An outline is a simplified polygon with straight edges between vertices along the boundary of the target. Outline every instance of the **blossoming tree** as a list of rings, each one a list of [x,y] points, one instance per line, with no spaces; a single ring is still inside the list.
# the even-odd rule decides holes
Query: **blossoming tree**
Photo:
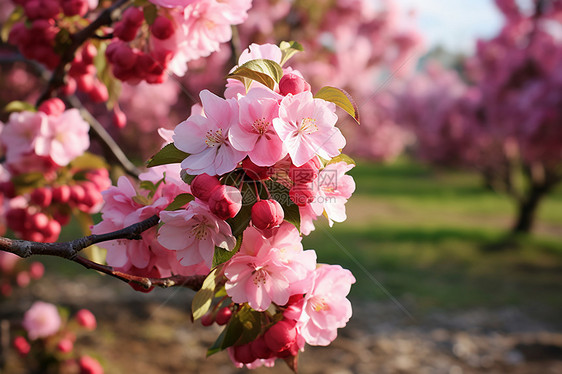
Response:
[[[1,171],[6,226],[23,240],[0,237],[0,249],[20,256],[49,255],[62,257],[125,281],[139,291],[149,292],[154,286],[185,286],[197,291],[192,303],[192,317],[205,325],[226,325],[208,355],[226,349],[238,367],[272,366],[279,357],[296,370],[296,359],[305,344],[328,345],[351,317],[351,305],[346,297],[356,278],[338,265],[317,264],[315,250],[304,250],[300,238],[314,230],[314,221],[324,214],[330,225],[346,220],[345,204],[355,189],[354,180],[346,174],[354,165],[350,158],[340,152],[347,142],[338,127],[337,105],[358,121],[357,107],[345,91],[327,86],[313,93],[302,73],[285,64],[303,48],[296,41],[248,46],[228,75],[223,98],[203,89],[189,117],[171,130],[160,130],[162,149],[147,162],[148,169],[142,172],[132,165],[95,119],[82,105],[81,99],[106,103],[119,122],[119,110],[115,105],[118,82],[158,84],[165,80],[168,72],[184,75],[187,62],[217,51],[220,43],[231,39],[231,26],[244,21],[250,1],[117,0],[111,4],[76,0],[17,0],[4,32],[25,58],[40,62],[51,74],[36,104],[13,102],[6,107],[12,113],[0,129],[4,161]],[[86,152],[90,144],[88,131],[95,133],[128,175],[120,175],[115,186],[111,186],[106,160]],[[61,229],[73,213],[79,217],[92,234],[70,242],[56,243]],[[101,210],[102,221],[94,226],[87,216]],[[98,245],[108,251],[104,260],[96,249]],[[86,247],[92,251],[86,257],[79,254]]]

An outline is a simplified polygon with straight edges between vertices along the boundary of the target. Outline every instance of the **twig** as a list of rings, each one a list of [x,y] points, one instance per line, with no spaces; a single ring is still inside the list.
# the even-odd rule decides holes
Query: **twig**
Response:
[[[114,158],[124,169],[129,175],[138,178],[140,172],[136,166],[130,161],[116,142],[95,117],[85,108],[80,100],[75,96],[66,97],[68,102],[72,107],[79,109],[83,118],[89,123],[93,132],[104,145]]]
[[[113,21],[113,13],[128,2],[130,0],[118,0],[111,6],[102,11],[96,19],[85,28],[71,35],[70,34],[71,44],[63,52],[60,62],[55,69],[44,91],[40,96],[36,104],[38,106],[44,101],[50,98],[56,89],[64,85],[64,79],[66,72],[66,66],[73,61],[76,51],[89,39],[93,37],[98,29],[103,26],[110,25]]]
[[[152,227],[156,226],[159,221],[159,217],[155,215],[149,218],[119,230],[113,232],[102,234],[95,234],[67,242],[55,243],[44,243],[19,240],[14,240],[0,236],[0,250],[12,253],[24,258],[34,255],[47,255],[65,258],[75,262],[87,268],[101,272],[126,282],[139,284],[147,289],[154,286],[165,288],[175,286],[181,286],[196,290],[200,289],[206,276],[199,275],[189,276],[176,275],[165,278],[152,278],[132,275],[118,271],[110,266],[103,265],[96,263],[78,255],[79,251],[93,244],[116,239],[137,240],[141,239],[141,233]]]

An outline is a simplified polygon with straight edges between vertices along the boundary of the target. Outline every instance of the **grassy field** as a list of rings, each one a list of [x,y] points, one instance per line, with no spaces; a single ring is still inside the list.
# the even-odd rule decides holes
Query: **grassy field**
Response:
[[[509,239],[507,235],[514,215],[514,208],[510,200],[484,188],[477,175],[459,172],[435,172],[427,168],[404,160],[392,165],[375,165],[361,162],[351,173],[357,182],[357,189],[347,205],[348,220],[329,228],[324,219],[317,226],[317,230],[304,240],[305,247],[317,249],[320,262],[341,264],[352,271],[358,280],[351,293],[356,298],[387,299],[393,297],[422,309],[439,308],[491,307],[513,305],[555,310],[562,307],[560,292],[562,285],[562,191],[558,190],[541,204],[535,234]]]

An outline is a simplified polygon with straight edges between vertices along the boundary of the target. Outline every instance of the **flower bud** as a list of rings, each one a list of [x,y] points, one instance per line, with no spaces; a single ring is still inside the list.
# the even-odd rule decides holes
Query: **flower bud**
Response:
[[[31,280],[30,274],[26,271],[22,271],[18,273],[16,277],[16,283],[19,287],[24,288],[28,286]]]
[[[265,342],[267,346],[272,352],[277,353],[282,351],[292,346],[296,341],[297,334],[296,329],[296,325],[295,321],[284,319],[271,326],[265,333],[264,338]]]
[[[78,363],[80,370],[80,374],[103,374],[104,372],[103,368],[102,367],[97,360],[94,359],[89,356],[83,356],[79,359]]]
[[[312,202],[315,196],[314,192],[309,185],[294,185],[289,192],[290,199],[297,205],[302,207]]]
[[[88,93],[91,100],[95,103],[100,103],[105,102],[109,99],[109,95],[107,87],[101,82],[98,80],[94,80],[93,86],[92,88]]]
[[[245,345],[231,347],[233,348],[233,355],[236,361],[237,361],[244,364],[248,364],[254,362],[257,358],[253,353],[251,349],[251,345],[249,344],[243,344]]]
[[[120,129],[125,127],[127,123],[127,118],[124,112],[118,107],[116,102],[116,104],[113,109],[113,122],[116,127]]]
[[[135,7],[128,7],[123,13],[123,20],[128,24],[132,26],[140,26],[143,22],[145,20],[143,11],[139,8]]]
[[[270,167],[265,167],[259,166],[253,163],[249,158],[245,158],[242,162],[242,166],[247,176],[254,180],[265,180],[271,176],[271,172]]]
[[[77,15],[84,16],[88,11],[88,2],[84,0],[61,0],[61,4],[63,11],[66,16],[72,16]]]
[[[52,198],[52,191],[50,188],[40,187],[41,188],[36,188],[31,194],[30,198],[33,203],[38,205],[41,207],[47,207],[51,204]]]
[[[31,263],[29,271],[30,275],[32,279],[37,280],[41,278],[44,274],[45,269],[43,264],[39,262],[36,261]]]
[[[68,353],[72,351],[74,346],[74,344],[71,339],[64,338],[62,339],[61,339],[57,345],[57,350],[63,353]]]
[[[97,324],[96,319],[92,312],[87,309],[81,309],[76,313],[75,317],[78,324],[88,330],[93,330],[96,328]]]
[[[230,186],[220,185],[213,190],[208,200],[209,208],[216,216],[224,220],[234,217],[240,211],[242,204],[242,196],[240,192],[237,188]]]
[[[20,355],[25,356],[30,352],[31,347],[28,341],[22,336],[19,336],[14,339],[13,345],[16,350]]]
[[[272,357],[273,356],[273,352],[268,348],[264,338],[263,335],[258,338],[252,342],[250,343],[252,352],[255,357],[261,359],[268,359]]]
[[[171,37],[174,33],[174,26],[172,22],[167,17],[161,16],[157,16],[154,22],[151,26],[151,31],[154,37],[161,40],[165,40]]]
[[[268,200],[261,200],[257,202],[252,206],[251,213],[251,217],[253,225],[257,228],[263,230],[269,229],[275,227],[279,225],[283,222],[284,218],[284,212],[282,207],[276,200],[270,199]]]
[[[212,313],[207,313],[203,315],[200,320],[201,320],[201,324],[204,326],[210,326],[215,322],[214,317]]]
[[[208,201],[211,194],[216,187],[220,186],[220,183],[217,177],[206,174],[200,174],[195,177],[192,181],[190,185],[192,195],[204,201]]]
[[[71,194],[71,190],[70,186],[66,185],[63,185],[53,188],[52,193],[52,198],[53,202],[62,203],[67,203],[70,199]]]
[[[230,319],[232,315],[232,310],[228,307],[224,307],[218,311],[215,317],[215,319],[218,325],[225,325]]]
[[[304,184],[309,183],[317,179],[318,175],[319,169],[321,165],[317,158],[315,157],[310,160],[304,164],[298,167],[292,164],[291,165],[289,171],[289,176],[292,181],[296,184]]]
[[[62,114],[65,110],[65,105],[63,101],[58,98],[53,98],[46,100],[39,106],[38,110],[47,114],[47,115],[58,116]]]
[[[292,94],[294,95],[300,93],[304,91],[310,91],[311,89],[310,85],[304,79],[297,75],[292,73],[289,73],[284,75],[281,79],[279,83],[279,90],[282,95]]]

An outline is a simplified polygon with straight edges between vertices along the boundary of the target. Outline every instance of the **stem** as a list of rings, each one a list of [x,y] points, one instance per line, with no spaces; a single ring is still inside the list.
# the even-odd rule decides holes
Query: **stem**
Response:
[[[84,107],[82,102],[74,95],[67,98],[72,107],[79,109],[82,116],[90,125],[92,130],[94,133],[113,157],[125,170],[131,176],[138,178],[140,172],[136,166],[130,161],[120,147],[97,119]]]
[[[102,11],[95,20],[83,29],[71,35],[71,44],[65,50],[61,57],[61,60],[53,72],[45,89],[38,99],[36,105],[38,106],[44,101],[51,97],[56,89],[64,85],[64,78],[66,74],[66,66],[73,61],[76,52],[88,39],[92,38],[100,27],[110,25],[113,21],[113,13],[126,4],[130,0],[118,0],[111,6]]]

